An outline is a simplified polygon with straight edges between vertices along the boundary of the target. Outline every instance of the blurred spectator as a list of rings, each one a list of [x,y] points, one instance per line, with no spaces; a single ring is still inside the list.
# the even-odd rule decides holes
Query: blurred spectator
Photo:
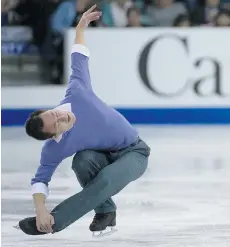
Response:
[[[67,1],[62,1],[56,9],[54,13],[52,15],[50,21],[51,28],[53,33],[56,33],[63,36],[65,29],[71,27],[72,24],[74,20],[76,13],[76,0],[71,0]]]
[[[141,24],[140,17],[140,9],[135,7],[130,7],[132,8],[129,8],[127,12],[127,16],[128,22],[127,27],[142,27],[143,25]]]
[[[33,31],[34,43],[40,48],[42,45],[44,41],[46,35],[49,29],[49,20],[50,16],[55,9],[58,5],[59,4],[59,0],[21,0],[18,5],[14,8],[14,11],[16,15],[14,24],[19,25],[27,26],[31,27]]]
[[[14,13],[16,14],[15,21],[15,25],[22,25],[31,27],[33,34],[33,42],[38,48],[39,52],[41,56],[41,64],[42,80],[48,81],[47,80],[50,69],[48,61],[51,55],[52,57],[52,50],[49,41],[51,29],[50,31],[50,17],[59,5],[62,0],[21,0],[18,4],[14,9]]]
[[[4,26],[8,24],[8,5],[6,0],[2,0],[1,3],[1,26]]]
[[[64,34],[66,29],[75,26],[80,18],[87,8],[95,3],[95,0],[63,0],[61,2],[53,13],[50,18],[50,31],[46,38],[46,41],[43,46],[44,50],[44,54],[49,54],[49,56],[46,56],[49,63],[49,67],[50,75],[52,83],[57,84],[62,83],[63,71],[63,56],[64,48],[63,50],[64,42]],[[91,26],[96,24],[92,23]]]
[[[12,24],[13,18],[13,14],[12,10],[18,2],[18,0],[1,0],[1,26],[4,26]]]
[[[193,12],[195,10],[193,9],[197,9],[196,8],[199,3],[199,0],[184,0],[186,1],[181,0],[182,3],[183,1],[189,13]]]
[[[178,15],[175,19],[173,23],[173,26],[176,27],[191,27],[191,23],[190,19],[188,15],[186,15],[180,14],[182,15]]]
[[[192,21],[194,24],[195,25],[210,25],[212,24],[215,17],[219,11],[220,5],[220,0],[205,0],[204,4],[201,6],[197,6],[197,7],[192,14]]]
[[[155,6],[153,3],[148,8],[148,14],[151,19],[152,25],[155,26],[165,26],[163,27],[172,26],[173,24],[173,22],[178,15],[183,14],[187,14],[187,11],[185,7],[182,3],[178,2],[174,2],[173,0],[156,0]]]
[[[221,6],[225,9],[230,10],[230,0],[220,0]]]
[[[219,27],[230,27],[230,15],[229,11],[225,10],[221,10],[216,16],[214,19],[214,26]]]
[[[148,15],[147,13],[147,9],[149,5],[151,0],[133,0],[135,7],[136,7],[140,9],[140,16],[141,14],[140,19],[142,20],[140,20],[143,26],[151,26],[151,20]]]
[[[32,27],[33,35],[33,43],[38,47],[41,57],[41,65],[43,73],[43,77],[44,81],[51,81],[56,84],[62,83],[63,69],[63,47],[65,30],[71,27],[75,27],[85,10],[96,3],[103,12],[101,20],[90,23],[91,27],[103,26],[110,27],[138,27],[153,26],[168,27],[172,26],[177,27],[189,27],[193,25],[199,25],[230,26],[230,13],[226,10],[221,10],[224,2],[225,6],[230,6],[230,0],[1,0],[1,15],[2,25],[20,25]]]
[[[98,1],[92,0],[62,0],[62,1],[56,10],[51,17],[51,20],[50,20],[52,32],[58,34],[63,35],[65,30],[68,28],[72,26],[76,26],[82,15],[88,8],[97,2]],[[94,23],[89,26],[96,26],[94,21]]]
[[[113,0],[112,2],[103,4],[102,12],[103,12],[102,18],[102,22],[104,26],[113,27],[123,27],[127,26],[128,22],[127,14],[127,10],[134,5],[132,1],[130,0]]]

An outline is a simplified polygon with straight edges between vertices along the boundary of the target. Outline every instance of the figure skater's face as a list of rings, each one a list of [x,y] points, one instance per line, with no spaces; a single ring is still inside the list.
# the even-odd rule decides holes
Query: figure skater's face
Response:
[[[53,110],[48,110],[39,115],[42,120],[44,125],[43,130],[44,132],[49,133],[55,134],[57,136],[72,128],[76,120],[75,116],[72,112],[58,109],[51,109]]]

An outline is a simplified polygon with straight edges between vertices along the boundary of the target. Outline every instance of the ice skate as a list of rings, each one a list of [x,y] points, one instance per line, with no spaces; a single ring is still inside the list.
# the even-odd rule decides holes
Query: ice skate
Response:
[[[110,212],[108,213],[97,213],[94,218],[92,223],[91,223],[89,228],[93,233],[93,237],[101,237],[105,236],[110,235],[117,231],[115,228],[116,224],[116,212]]]
[[[13,227],[16,228],[14,229],[21,230],[25,233],[29,235],[41,235],[48,234],[44,232],[40,232],[37,230],[36,223],[36,217],[29,217],[24,219],[20,221],[19,220],[19,224]]]

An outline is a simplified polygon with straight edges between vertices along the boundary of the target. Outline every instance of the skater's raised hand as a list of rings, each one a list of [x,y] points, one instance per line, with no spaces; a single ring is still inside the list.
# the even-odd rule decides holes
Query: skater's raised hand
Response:
[[[101,17],[102,13],[103,12],[98,11],[94,11],[97,6],[96,4],[94,5],[83,14],[77,26],[77,28],[79,28],[84,29],[88,27],[89,23],[93,22],[91,21],[95,21],[97,20]]]
[[[43,210],[38,213],[37,212],[36,222],[37,230],[41,232],[52,233],[53,229],[52,230],[52,225],[54,225],[54,220],[53,216],[46,211],[47,210]]]

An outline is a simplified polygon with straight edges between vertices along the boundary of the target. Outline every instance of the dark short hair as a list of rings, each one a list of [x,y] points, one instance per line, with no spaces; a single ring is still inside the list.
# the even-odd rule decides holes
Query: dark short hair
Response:
[[[30,115],[25,124],[26,133],[30,136],[36,139],[37,140],[46,140],[53,137],[54,135],[55,134],[44,132],[43,130],[44,124],[42,119],[39,115],[45,112],[45,110],[37,110],[30,114]]]

